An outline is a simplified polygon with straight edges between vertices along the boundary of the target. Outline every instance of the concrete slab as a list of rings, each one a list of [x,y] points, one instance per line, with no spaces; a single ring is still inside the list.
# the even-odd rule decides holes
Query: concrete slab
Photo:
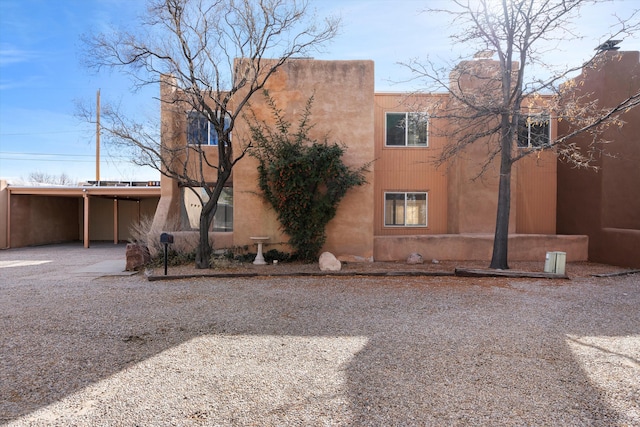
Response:
[[[82,273],[88,273],[95,274],[97,273],[102,276],[113,276],[120,275],[125,276],[132,275],[138,273],[135,271],[125,271],[125,267],[126,265],[125,260],[106,260],[101,262],[87,266],[76,271]]]

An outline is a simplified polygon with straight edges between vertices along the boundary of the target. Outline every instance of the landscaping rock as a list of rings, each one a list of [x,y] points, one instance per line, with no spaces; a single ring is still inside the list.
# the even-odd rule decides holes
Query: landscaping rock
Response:
[[[320,255],[319,261],[319,267],[321,271],[340,271],[342,266],[340,261],[330,252],[325,252]]]
[[[126,249],[126,271],[137,271],[145,265],[150,261],[150,254],[148,249],[145,245],[135,244],[127,244]]]
[[[424,260],[421,254],[417,253],[411,253],[407,259],[406,263],[412,265],[419,264],[423,264]]]

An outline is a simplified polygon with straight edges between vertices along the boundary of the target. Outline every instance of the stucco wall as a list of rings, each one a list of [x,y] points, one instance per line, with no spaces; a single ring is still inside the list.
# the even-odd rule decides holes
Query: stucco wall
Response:
[[[81,218],[78,213],[78,205],[82,201],[76,198],[23,195],[12,195],[10,199],[11,207],[11,247],[18,247],[80,240],[82,235],[79,233]]]
[[[598,170],[575,169],[572,165],[562,161],[558,163],[558,206],[557,229],[559,233],[589,234],[589,260],[637,268],[640,264],[640,108],[635,108],[622,115],[625,125],[621,128],[611,127],[603,135],[603,139],[610,141],[605,147],[607,156],[596,156],[593,164]],[[604,54],[608,60],[596,69],[583,71],[582,75],[576,78],[578,90],[594,99],[598,99],[600,107],[611,107],[640,89],[640,52],[609,52]],[[587,134],[571,139],[584,149],[589,145],[590,138]],[[562,122],[560,132],[568,132],[568,126]]]
[[[375,236],[375,259],[379,261],[391,261],[404,260],[412,253],[420,253],[427,260],[467,260],[488,261],[492,258],[493,234],[471,233],[473,234],[455,234],[412,236]],[[561,251],[566,253],[567,261],[587,261],[588,236],[581,236],[525,234],[509,234],[508,261],[535,261],[544,262],[546,253],[550,251]]]
[[[153,217],[158,203],[158,198],[143,198],[139,200],[119,199],[117,203],[118,219],[118,240],[122,242],[127,241],[131,239],[131,227],[145,217]],[[114,241],[114,198],[90,197],[90,229],[89,236],[92,241]]]
[[[497,160],[486,166],[487,146],[481,141],[466,149],[450,163],[437,170],[433,164],[451,133],[452,124],[441,118],[430,121],[429,147],[384,147],[385,112],[435,111],[448,101],[446,95],[374,94],[373,61],[319,61],[308,59],[297,59],[285,64],[271,77],[266,86],[284,116],[295,125],[309,97],[315,95],[311,118],[316,139],[329,133],[329,140],[344,143],[346,148],[345,162],[356,168],[373,160],[368,176],[369,184],[350,191],[340,205],[337,215],[327,227],[327,241],[324,249],[339,255],[353,255],[370,258],[374,251],[373,236],[475,233],[494,233],[499,175]],[[538,153],[516,164],[512,176],[512,199],[509,233],[554,234],[556,222],[556,164],[552,153]],[[282,233],[275,214],[262,198],[257,186],[257,161],[249,155],[235,165],[233,175],[234,199],[234,219],[233,246],[253,245],[251,236],[265,236],[270,239],[266,247],[290,251],[286,244],[288,237]],[[397,192],[428,191],[428,227],[384,227],[384,191]],[[175,146],[186,145],[186,109],[178,104],[163,103],[163,143]],[[162,177],[162,196],[154,224],[161,228],[179,213],[180,192],[175,182]],[[248,125],[239,117],[233,131],[233,141],[237,151],[251,140]],[[251,100],[251,107],[257,118],[268,121],[273,117],[262,95],[258,92]],[[479,67],[481,73],[495,73],[498,65],[494,60],[470,61],[470,68]],[[486,81],[470,74],[465,76],[461,84],[481,90]],[[179,95],[164,87],[161,92],[165,100],[179,99]],[[441,133],[433,132],[432,124],[437,124]],[[479,177],[480,172],[485,166],[487,171]]]
[[[490,154],[495,150],[498,143],[494,137],[494,141],[487,137],[479,139],[471,144],[459,149],[455,157],[450,163],[448,170],[448,233],[493,233],[495,229],[500,171],[500,155],[496,156],[490,161]],[[489,58],[470,61],[461,61],[450,74],[452,92],[458,92],[463,97],[480,97],[485,105],[500,104],[502,100],[500,70],[500,63]],[[451,119],[448,128],[445,132],[451,140],[462,137],[457,133],[460,126],[464,130],[463,135],[472,134],[481,134],[496,124],[483,121]],[[513,173],[511,177],[511,199],[509,233],[515,232],[517,175]],[[466,105],[451,98],[447,107],[462,117],[475,116]]]
[[[113,215],[114,211],[112,199],[101,198],[97,197],[91,197],[89,203],[90,203],[89,238],[93,241],[113,241],[113,230],[114,220]]]
[[[374,160],[373,128],[374,84],[374,67],[372,61],[322,61],[299,59],[286,64],[268,81],[267,88],[286,118],[295,125],[309,97],[314,95],[311,120],[315,124],[312,135],[320,141],[325,134],[329,134],[329,140],[346,144],[344,163],[356,168]],[[368,258],[373,255],[373,171],[374,163],[368,176],[369,184],[351,190],[341,202],[336,216],[327,226],[327,240],[323,249],[338,255],[354,255]],[[268,236],[271,242],[286,242],[288,237],[282,234],[273,210],[266,204],[258,193],[257,182],[257,161],[253,158],[245,158],[234,168],[234,242],[236,246],[252,245],[251,236]],[[258,94],[250,101],[259,118],[267,120],[272,116],[262,95]],[[247,128],[240,126],[234,136],[247,136]]]
[[[359,167],[374,160],[373,140],[374,68],[372,61],[319,61],[307,59],[295,59],[283,65],[269,80],[265,88],[270,91],[287,120],[295,124],[312,94],[316,98],[312,108],[313,137],[320,140],[328,133],[330,141],[345,144],[347,148],[344,158],[345,163],[354,167]],[[274,212],[261,198],[257,184],[257,161],[248,155],[236,164],[233,171],[234,217],[233,246],[253,245],[252,236],[269,236],[268,247],[277,247],[282,250],[291,251],[285,244],[289,238],[282,233]],[[369,184],[350,191],[341,202],[336,216],[327,227],[327,240],[324,249],[339,255],[354,255],[370,258],[373,254],[373,185]],[[186,144],[186,106],[171,101],[180,99],[180,94],[175,92],[169,85],[163,84],[161,88],[162,104],[162,145],[177,147]],[[162,181],[162,195],[154,220],[154,230],[161,230],[180,215],[180,190],[174,181],[163,176]],[[240,117],[235,124],[232,137],[236,153],[250,141],[250,133],[246,122]],[[260,91],[251,98],[251,107],[259,119],[267,120],[273,117]],[[213,182],[216,176],[213,168],[204,172]],[[372,184],[374,164],[367,178]],[[215,165],[215,147],[211,147],[212,161]]]
[[[479,159],[486,159],[486,148],[483,144],[479,143],[469,147],[451,162],[448,172],[448,233],[456,234],[463,233],[493,233],[495,229],[498,197],[499,177],[499,164],[494,160],[483,175],[479,176],[481,165]],[[512,172],[511,189],[511,203],[509,227],[509,232],[514,233],[516,229],[516,223],[517,207],[516,203],[517,175]]]
[[[163,75],[161,79],[160,90],[161,104],[161,145],[165,154],[164,147],[174,148],[186,145],[186,112],[188,108],[178,103],[179,95],[176,90],[171,76]],[[161,188],[161,196],[154,217],[152,227],[152,233],[158,233],[162,231],[174,231],[174,227],[168,225],[178,223],[180,218],[180,190],[176,181],[162,174],[160,178]]]

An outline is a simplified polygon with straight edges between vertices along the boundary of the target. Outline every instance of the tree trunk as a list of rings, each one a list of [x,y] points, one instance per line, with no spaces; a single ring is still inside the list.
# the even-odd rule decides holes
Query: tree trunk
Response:
[[[196,269],[205,269],[210,268],[210,261],[212,250],[209,240],[209,230],[213,221],[218,205],[218,201],[223,188],[224,184],[228,178],[228,174],[222,176],[222,180],[217,183],[213,190],[209,195],[209,199],[203,206],[200,214],[199,237],[199,242],[196,254]]]
[[[496,223],[492,258],[490,268],[497,269],[509,269],[507,260],[508,258],[508,242],[511,194],[511,172],[513,163],[511,157],[511,136],[507,135],[508,140],[502,143],[500,173],[498,201]]]
[[[492,258],[490,268],[497,269],[509,269],[508,262],[508,238],[509,228],[510,206],[510,189],[511,167],[509,164],[508,171],[501,172],[499,189],[497,215]]]
[[[210,267],[211,249],[209,242],[209,230],[213,216],[208,214],[203,208],[200,215],[199,236],[199,241],[196,253],[196,259],[195,261],[197,269],[206,269]]]

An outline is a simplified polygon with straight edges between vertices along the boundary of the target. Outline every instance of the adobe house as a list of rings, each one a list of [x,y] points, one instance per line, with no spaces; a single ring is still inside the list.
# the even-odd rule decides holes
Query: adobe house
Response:
[[[613,127],[606,130],[603,137],[610,142],[605,146],[606,154],[597,152],[594,164],[598,169],[577,169],[563,162],[558,162],[558,205],[557,226],[558,232],[570,234],[585,234],[589,236],[588,260],[640,269],[640,109],[636,108],[625,113],[622,117],[625,123],[621,129]],[[575,78],[577,88],[585,94],[591,94],[592,99],[598,99],[600,107],[613,107],[640,90],[640,77],[639,52],[612,52],[601,53],[606,56],[605,62],[596,68],[584,69],[581,75]],[[572,140],[584,149],[590,142],[589,135],[580,135]],[[567,126],[562,122],[560,126],[561,132],[568,132]]]
[[[301,59],[291,61],[270,78],[267,88],[285,114],[294,122],[310,96],[316,95],[312,111],[312,119],[319,137],[328,132],[334,140],[340,141],[348,146],[345,159],[346,164],[359,166],[374,160],[373,133],[374,80],[372,61],[317,61]],[[248,155],[234,167],[227,195],[233,208],[218,209],[213,226],[212,237],[216,248],[240,247],[253,244],[251,236],[269,236],[269,246],[289,251],[285,244],[288,238],[281,233],[275,214],[258,193],[257,160]],[[351,254],[369,259],[373,257],[373,186],[366,185],[352,190],[342,201],[337,216],[328,226],[326,250],[342,248],[339,253]],[[200,206],[188,189],[180,188],[176,181],[163,176],[161,180],[162,193],[154,223],[154,230],[164,229],[165,223],[179,216],[184,230],[197,229],[197,224],[184,219],[195,216],[188,211],[199,211]],[[180,94],[172,91],[171,85],[163,84],[161,89],[163,132],[163,146],[178,147],[187,145],[188,108],[173,101],[180,98]],[[266,119],[271,115],[262,94],[256,94],[250,102],[258,119]],[[249,130],[246,122],[236,121],[233,137],[234,141],[248,141]],[[203,147],[209,159],[215,162],[217,157],[217,146]],[[186,239],[189,232],[173,233],[179,241]],[[208,179],[215,180],[215,170],[204,171]],[[232,210],[232,227],[222,225],[230,222],[228,214]],[[366,179],[373,183],[372,171]]]
[[[426,259],[455,260],[490,260],[497,201],[497,165],[492,165],[482,179],[473,180],[484,155],[482,143],[474,146],[447,167],[436,168],[432,162],[446,143],[446,138],[429,134],[430,126],[444,127],[455,125],[431,116],[446,94],[428,94],[411,97],[401,93],[374,93],[374,65],[372,61],[321,61],[310,59],[296,59],[285,64],[267,83],[267,88],[286,117],[294,123],[311,95],[315,96],[311,117],[318,138],[328,132],[330,139],[346,145],[345,163],[357,167],[373,161],[367,176],[368,184],[351,190],[340,204],[337,215],[328,225],[325,249],[344,259],[388,261],[405,259],[411,252],[420,252]],[[543,260],[547,251],[565,251],[569,261],[587,260],[587,237],[556,235],[556,203],[557,163],[553,153],[541,152],[517,163],[514,169],[509,260]],[[216,248],[251,246],[253,236],[269,236],[269,246],[288,251],[287,236],[281,232],[275,214],[261,197],[257,185],[257,159],[246,157],[235,166],[220,218],[215,218],[211,235]],[[160,231],[171,218],[181,217],[182,230],[196,229],[189,211],[200,208],[176,182],[163,176],[161,182],[161,196],[153,227]],[[171,90],[170,85],[161,84],[163,143],[170,148],[187,145],[188,108],[179,106],[180,95]],[[250,102],[259,119],[269,119],[270,112],[261,96],[257,95]],[[249,134],[247,124],[237,121],[233,137],[236,142],[246,140]],[[544,129],[552,137],[557,131],[556,122],[551,118]],[[492,60],[481,60],[488,70],[494,69]],[[176,233],[176,239],[182,239],[189,230]],[[204,147],[215,154],[216,146]]]

